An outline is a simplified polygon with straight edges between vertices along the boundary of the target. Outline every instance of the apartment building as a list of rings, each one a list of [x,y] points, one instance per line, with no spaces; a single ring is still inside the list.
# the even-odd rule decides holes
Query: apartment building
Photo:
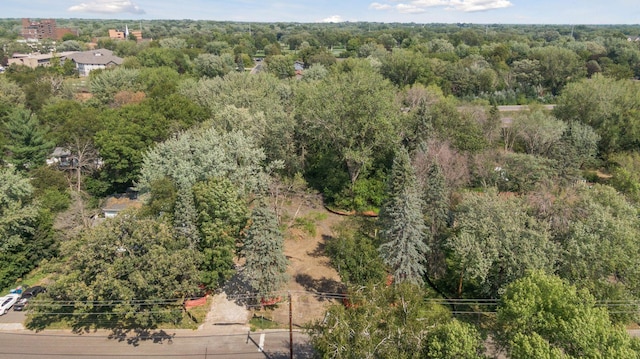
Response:
[[[37,40],[46,39],[61,40],[64,35],[69,34],[78,35],[77,30],[66,28],[58,28],[55,19],[42,19],[38,21],[33,21],[27,18],[22,18],[22,31],[21,33],[22,37],[28,40]]]

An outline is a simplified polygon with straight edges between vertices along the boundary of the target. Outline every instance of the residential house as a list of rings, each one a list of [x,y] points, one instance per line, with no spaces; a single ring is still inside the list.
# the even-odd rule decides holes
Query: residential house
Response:
[[[77,164],[76,165],[77,159],[71,156],[71,151],[66,148],[62,147],[56,147],[46,160],[46,164],[50,166],[57,166],[64,169],[70,168],[74,168]]]
[[[112,67],[123,64],[123,59],[114,55],[112,51],[105,49],[98,49],[89,51],[77,52],[71,55],[67,56],[67,58],[74,62],[79,75],[80,77],[88,76],[90,72],[96,69],[103,69]]]
[[[301,78],[303,73],[304,67],[304,62],[300,61],[295,61],[294,64],[294,68],[295,74],[297,78]]]
[[[136,191],[131,190],[124,194],[119,194],[109,197],[102,208],[102,212],[105,218],[113,218],[117,216],[120,212],[130,208],[141,208],[143,204],[141,200],[138,199]]]

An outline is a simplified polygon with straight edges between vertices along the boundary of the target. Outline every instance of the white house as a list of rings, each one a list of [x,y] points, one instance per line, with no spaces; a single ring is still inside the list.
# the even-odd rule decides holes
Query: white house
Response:
[[[112,51],[105,49],[98,49],[89,51],[77,52],[68,56],[67,59],[71,60],[76,64],[76,68],[80,77],[88,76],[90,72],[96,69],[103,69],[123,64],[123,59],[114,55]]]

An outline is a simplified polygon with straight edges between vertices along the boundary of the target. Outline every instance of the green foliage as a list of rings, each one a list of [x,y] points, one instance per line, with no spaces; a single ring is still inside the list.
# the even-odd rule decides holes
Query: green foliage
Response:
[[[119,327],[154,328],[164,322],[173,322],[182,316],[182,300],[198,292],[199,275],[197,266],[202,257],[183,240],[176,240],[168,224],[151,219],[140,219],[133,211],[109,220],[83,233],[80,239],[65,244],[61,253],[69,260],[60,268],[60,274],[48,288],[40,305],[35,306],[30,326],[38,328],[58,318],[47,313],[70,313],[67,319],[76,330],[101,321]],[[64,306],[68,301],[74,306]]]
[[[518,153],[505,153],[498,158],[498,162],[493,174],[496,186],[502,191],[524,193],[530,192],[539,186],[553,179],[557,176],[557,168],[555,161],[542,157],[533,155]]]
[[[0,117],[2,117],[8,113],[9,113],[12,108],[21,106],[25,104],[25,93],[19,85],[3,76],[0,76]]]
[[[95,135],[94,140],[103,162],[103,166],[100,172],[100,178],[109,183],[112,190],[122,192],[139,178],[143,160],[143,154],[154,142],[163,140],[168,136],[167,129],[167,119],[158,113],[147,103],[127,105],[117,109],[106,111],[101,114],[101,119],[104,125],[103,129]]]
[[[256,146],[255,141],[250,137],[241,132],[222,133],[212,128],[200,130],[193,130],[182,133],[155,146],[144,155],[141,173],[137,181],[138,188],[144,192],[149,190],[152,182],[164,178],[170,178],[178,187],[189,188],[199,181],[203,181],[209,178],[227,178],[243,193],[259,192],[265,188],[269,182],[264,163],[265,157],[264,152]]]
[[[636,203],[640,203],[640,153],[636,152],[629,152],[627,153],[616,153],[609,156],[608,161],[615,166],[612,171],[613,176],[609,182],[615,189],[625,194],[628,198]]]
[[[326,76],[327,76],[329,72],[328,71],[324,65],[320,64],[313,64],[307,69],[305,71],[302,79],[305,81],[311,81],[320,80]]]
[[[69,192],[65,191],[61,191],[50,188],[52,189],[47,189],[38,195],[38,198],[40,202],[42,207],[54,213],[58,213],[68,209],[71,202],[71,198]]]
[[[346,221],[333,229],[337,235],[333,238],[329,239],[326,243],[326,253],[331,259],[331,264],[338,272],[343,282],[357,286],[375,283],[382,283],[386,276],[387,272],[384,264],[377,250],[378,244],[375,240],[365,232],[359,220],[354,218]]]
[[[41,126],[35,113],[19,108],[17,108],[9,114],[8,118],[4,124],[5,129],[7,133],[7,139],[6,150],[10,151],[9,161],[15,165],[18,169],[23,170],[37,167],[45,163],[45,160],[55,145],[46,138],[48,129]]]
[[[0,270],[0,287],[4,288],[14,283],[16,279],[27,273],[37,265],[41,259],[51,255],[51,217],[32,201],[33,188],[27,179],[13,170],[5,168],[0,168],[0,260],[3,264]]]
[[[133,92],[143,90],[138,79],[140,75],[140,71],[136,69],[128,69],[124,67],[117,67],[113,69],[97,72],[92,72],[89,78],[91,91],[94,97],[103,103],[112,103],[117,92],[124,91],[129,91]]]
[[[388,287],[371,285],[350,291],[348,299],[348,307],[338,304],[330,305],[324,319],[313,322],[310,327],[311,342],[319,358],[421,358],[421,351],[428,333],[426,329],[445,321],[449,315],[445,308],[424,300],[424,291],[420,287],[406,283]]]
[[[570,50],[553,46],[547,46],[533,49],[531,54],[532,58],[539,61],[540,67],[540,73],[542,77],[542,82],[554,95],[558,95],[566,84],[570,81],[584,78],[586,74],[585,66],[576,53]]]
[[[167,67],[161,67],[157,68],[140,68],[137,80],[139,83],[139,88],[145,92],[149,98],[159,98],[163,99],[171,96],[176,92],[180,78],[180,74],[174,69]],[[134,89],[129,90],[133,91]]]
[[[399,87],[410,86],[417,82],[427,85],[430,81],[430,73],[426,59],[414,51],[402,49],[395,49],[386,56],[382,58],[382,65],[380,69],[381,73],[392,82]]]
[[[460,204],[455,209],[453,230],[455,234],[446,240],[446,245],[451,252],[449,258],[450,268],[460,280],[459,286],[460,290],[464,283],[470,285],[469,292],[474,291],[482,297],[498,298],[501,288],[524,275],[529,270],[539,270],[552,271],[558,257],[558,246],[552,242],[546,225],[528,213],[529,209],[521,198],[501,196],[493,189],[485,193],[467,193]]]
[[[177,197],[177,190],[174,183],[168,178],[161,178],[150,183],[150,197],[147,201],[142,212],[142,213],[157,217],[167,216],[171,218],[173,217],[174,209]]]
[[[523,142],[527,154],[536,155],[546,155],[550,152],[551,148],[557,145],[560,141],[562,135],[565,131],[567,126],[564,122],[544,113],[543,110],[534,108],[527,112],[520,112],[513,120],[513,131],[515,131],[516,137]]]
[[[497,333],[496,339],[510,354],[512,358],[538,358],[542,357],[555,358],[638,358],[640,354],[636,349],[637,345],[622,326],[611,325],[606,308],[597,307],[594,298],[587,291],[577,291],[575,287],[565,284],[561,279],[538,272],[533,272],[507,286],[499,304],[496,323]]]
[[[171,47],[167,48],[150,47],[139,52],[136,56],[139,60],[141,65],[145,67],[169,67],[181,74],[189,72],[191,68],[191,64],[188,55],[181,49]]]
[[[225,75],[233,71],[235,67],[233,56],[229,54],[219,55],[206,54],[201,54],[193,61],[193,70],[197,77],[207,77],[212,78]]]
[[[278,227],[277,219],[274,212],[268,207],[266,203],[259,203],[253,210],[251,214],[251,223],[246,233],[243,246],[241,252],[246,259],[244,273],[249,280],[249,283],[254,290],[265,299],[270,298],[274,293],[282,288],[287,280],[286,272],[288,261],[284,254],[284,238]]]
[[[551,209],[552,216],[547,219],[553,226],[554,235],[562,250],[557,272],[559,276],[582,288],[588,288],[599,300],[618,301],[626,301],[640,296],[640,288],[637,283],[640,279],[640,270],[634,264],[640,251],[640,246],[637,241],[640,229],[637,220],[637,209],[611,187],[600,185],[580,186],[558,198]],[[615,321],[625,322],[635,317],[634,310],[627,306],[620,306],[618,312],[610,314]]]
[[[210,117],[208,111],[195,103],[194,101],[176,93],[154,99],[151,105],[154,109],[156,111],[162,114],[169,122],[171,128],[171,132],[176,132],[188,129],[195,125],[203,122]]]
[[[198,214],[193,193],[191,188],[178,187],[177,193],[170,193],[176,190],[172,183],[172,188],[157,188],[158,181],[154,182],[156,189],[165,192],[156,194],[152,192],[153,197],[159,195],[165,197],[168,195],[173,196],[161,201],[167,206],[171,205],[173,209],[173,222],[176,236],[180,238],[185,239],[195,247],[201,244],[201,235],[199,229]],[[162,182],[170,182],[166,177]]]
[[[616,80],[594,75],[592,79],[570,84],[558,99],[558,105],[554,111],[557,117],[566,121],[575,121],[591,126],[601,138],[599,145],[601,152],[606,155],[614,152],[636,150],[640,147],[638,140],[640,132],[640,123],[637,119],[640,108],[640,85],[632,81],[626,80]]]
[[[282,55],[273,55],[275,56],[270,56],[265,59],[266,71],[281,79],[289,78],[295,76],[294,62],[290,57]]]
[[[427,179],[423,189],[423,194],[422,196],[424,205],[423,214],[432,235],[436,236],[446,227],[449,216],[449,191],[447,187],[446,182],[441,166],[437,163],[432,163],[428,170]]]
[[[233,72],[221,78],[203,79],[197,82],[185,81],[179,89],[179,93],[193,100],[211,113],[213,118],[212,124],[218,131],[241,131],[251,134],[256,141],[256,145],[263,148],[266,156],[269,161],[281,160],[285,162],[287,171],[292,174],[299,170],[300,166],[294,141],[294,129],[295,123],[290,110],[292,95],[292,88],[269,73],[262,72],[258,74],[241,73]]]
[[[415,173],[406,150],[403,146],[396,154],[387,185],[387,198],[383,204],[380,213],[381,238],[383,242],[379,248],[381,256],[386,265],[390,268],[396,282],[407,282],[419,284],[423,283],[423,276],[426,272],[425,258],[430,249],[427,245],[426,228],[422,211],[424,204],[418,190]]]
[[[416,145],[421,142],[427,142],[428,138],[435,137],[446,141],[450,141],[455,148],[463,151],[474,152],[478,152],[486,147],[487,141],[484,137],[479,123],[468,114],[460,112],[455,101],[451,98],[445,98],[440,94],[426,94],[430,97],[436,97],[432,105],[427,101],[420,101],[412,112],[408,125],[411,132],[409,139]]]
[[[571,122],[568,125],[557,146],[550,151],[549,157],[557,162],[556,166],[560,177],[572,182],[581,178],[580,171],[585,168],[593,166],[597,164],[598,144],[600,137],[591,126],[578,122]]]
[[[204,256],[203,267],[203,282],[212,289],[224,283],[234,272],[235,266],[233,261],[237,248],[241,243],[242,232],[247,225],[248,215],[248,209],[241,190],[230,179],[219,177],[213,177],[206,181],[196,183],[193,187],[198,226],[201,238],[199,248]]]
[[[482,359],[487,358],[482,354],[485,350],[483,343],[478,332],[472,325],[454,319],[447,323],[438,325],[431,331],[427,335],[422,358],[431,359]]]
[[[309,169],[306,174],[310,184],[318,188],[326,187],[334,195],[347,190],[351,199],[356,200],[353,192],[357,181],[376,171],[387,159],[393,148],[398,142],[398,110],[393,100],[393,87],[363,63],[353,63],[354,69],[347,69],[348,64],[342,64],[346,71],[330,75],[317,82],[303,82],[298,89],[296,99],[296,108],[300,141],[306,150]],[[355,209],[353,204],[347,208]]]

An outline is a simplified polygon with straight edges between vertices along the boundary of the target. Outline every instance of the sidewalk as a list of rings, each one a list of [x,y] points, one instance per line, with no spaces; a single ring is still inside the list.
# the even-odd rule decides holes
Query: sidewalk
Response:
[[[149,331],[152,332],[158,332],[173,333],[177,335],[193,335],[228,334],[247,334],[250,330],[249,321],[251,314],[244,306],[239,305],[228,299],[226,293],[222,293],[214,296],[210,307],[204,322],[196,330],[190,329],[183,329],[161,328]],[[0,332],[17,331],[26,331],[31,332],[31,330],[25,328],[23,323],[0,323]],[[94,333],[105,334],[111,334],[113,331],[109,329],[100,329],[85,334],[85,335]],[[72,330],[43,330],[47,332],[70,333]]]

